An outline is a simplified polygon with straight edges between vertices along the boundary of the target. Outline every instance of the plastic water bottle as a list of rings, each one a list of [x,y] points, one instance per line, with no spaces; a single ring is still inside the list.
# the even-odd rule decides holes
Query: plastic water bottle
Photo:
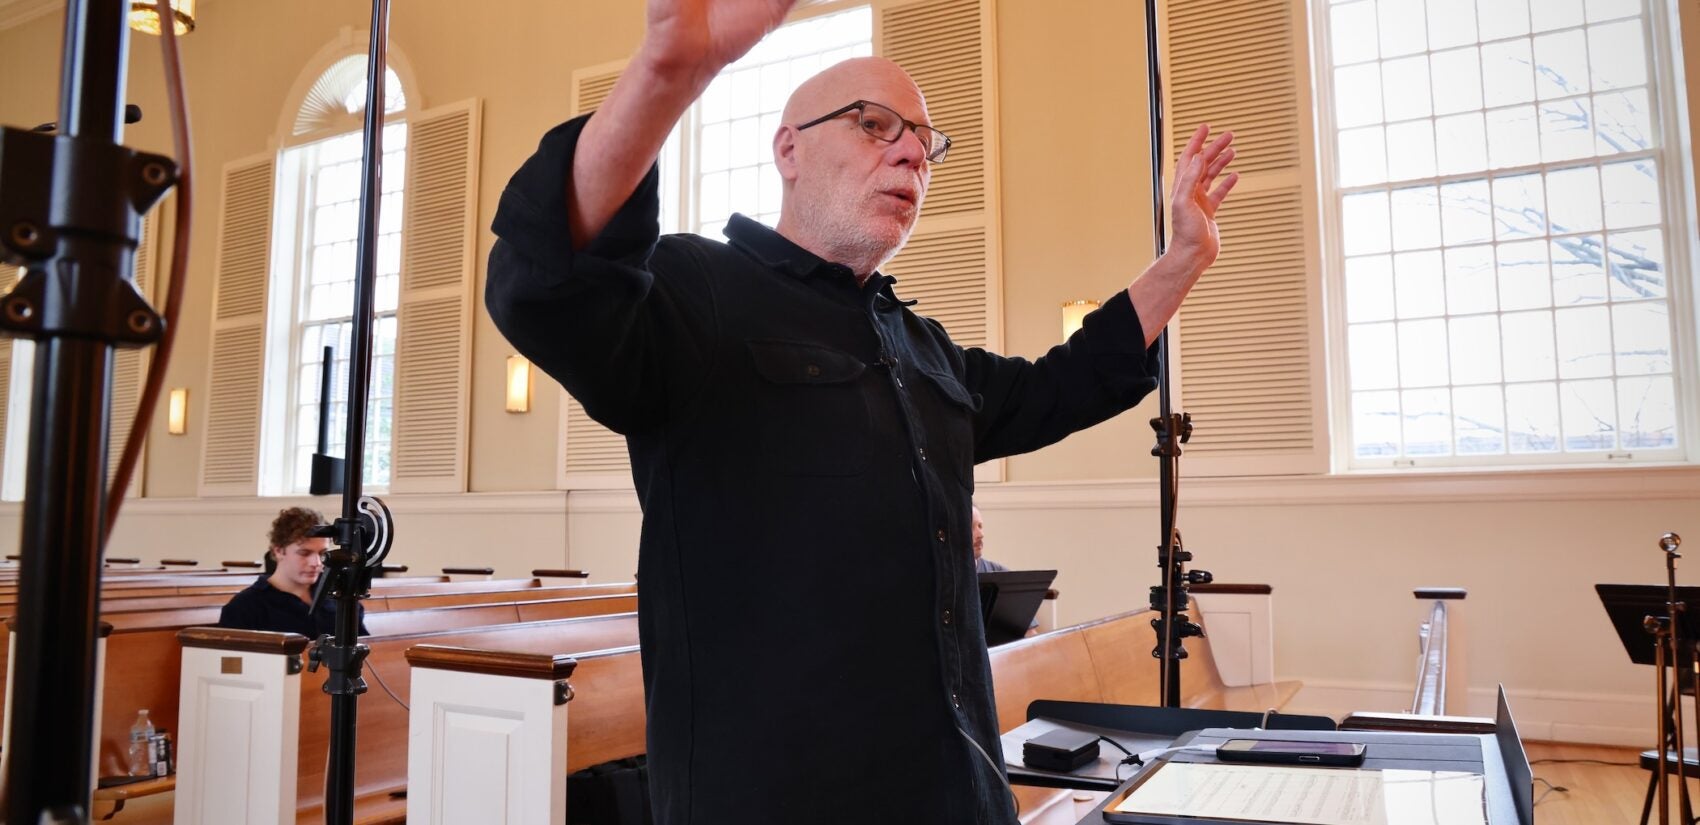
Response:
[[[130,728],[130,739],[128,753],[128,768],[130,776],[151,776],[155,773],[151,752],[154,733],[154,726],[149,718],[147,709],[141,709],[136,720]]]

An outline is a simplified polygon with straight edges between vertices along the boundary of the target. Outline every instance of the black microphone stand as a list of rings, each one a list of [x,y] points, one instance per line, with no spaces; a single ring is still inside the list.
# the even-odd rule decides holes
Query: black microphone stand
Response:
[[[1158,559],[1162,582],[1150,589],[1150,607],[1160,615],[1151,621],[1157,639],[1152,655],[1160,660],[1160,705],[1174,708],[1180,706],[1180,661],[1186,657],[1184,638],[1204,635],[1203,629],[1185,615],[1189,585],[1209,583],[1213,578],[1207,571],[1185,571],[1185,565],[1193,556],[1183,548],[1177,524],[1180,445],[1191,439],[1192,425],[1190,414],[1173,410],[1171,395],[1170,337],[1167,326],[1158,336],[1159,370],[1158,380],[1159,416],[1150,420],[1157,439],[1151,453],[1159,458],[1160,508],[1160,539]],[[1164,106],[1159,56],[1156,0],[1146,0],[1146,34],[1151,145],[1151,160],[1155,253],[1159,258],[1166,251],[1165,201],[1163,179]]]
[[[321,636],[310,657],[313,671],[322,662],[329,671],[322,690],[331,696],[331,723],[325,793],[325,820],[328,825],[353,824],[358,696],[368,689],[360,671],[370,649],[358,640],[359,603],[369,592],[373,569],[387,554],[390,537],[389,511],[377,499],[362,496],[367,396],[369,392],[376,269],[376,239],[380,198],[389,0],[373,0],[368,58],[361,191],[361,220],[357,237],[357,273],[354,281],[347,420],[341,516],[321,532],[336,545],[326,556],[326,569],[314,591],[314,603],[328,592],[337,602],[335,633]]]
[[[14,824],[88,822],[95,732],[96,637],[106,490],[105,470],[114,347],[145,347],[162,334],[161,317],[135,289],[133,277],[141,216],[176,183],[177,167],[171,158],[134,151],[120,145],[128,48],[127,3],[116,0],[71,0],[66,4],[58,134],[8,128],[0,132],[0,259],[26,266],[22,279],[0,302],[0,332],[36,341],[14,657],[14,712],[7,735],[6,816]]]
[[[1675,578],[1676,560],[1682,557],[1677,550],[1682,540],[1675,533],[1666,533],[1660,538],[1659,547],[1664,552],[1667,571],[1667,591],[1666,616],[1646,616],[1644,626],[1655,638],[1655,664],[1659,711],[1656,728],[1661,757],[1655,771],[1660,824],[1667,823],[1669,818],[1669,798],[1670,762],[1674,756],[1679,802],[1685,825],[1691,809],[1687,779],[1682,710],[1683,652],[1688,649],[1690,670],[1700,670],[1700,663],[1693,660],[1696,650],[1686,648],[1696,642],[1683,639],[1682,630],[1686,603],[1677,600]],[[1667,686],[1667,661],[1672,678]]]

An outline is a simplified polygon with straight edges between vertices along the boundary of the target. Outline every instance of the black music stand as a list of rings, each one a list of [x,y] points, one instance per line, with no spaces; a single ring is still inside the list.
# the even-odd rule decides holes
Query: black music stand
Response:
[[[1668,587],[1663,585],[1596,584],[1595,589],[1632,663],[1651,666],[1657,663],[1656,646],[1663,641],[1647,630],[1645,621],[1648,616],[1663,617],[1667,615]],[[1700,644],[1700,586],[1676,587],[1676,599],[1685,606],[1679,615],[1682,635],[1689,643],[1678,650],[1676,668],[1677,677],[1672,683],[1669,694],[1661,699],[1667,721],[1674,717],[1674,705],[1682,695],[1695,695],[1694,645]],[[1673,738],[1668,734],[1666,741],[1659,744],[1658,750],[1668,754],[1673,750]],[[1693,811],[1685,809],[1682,813],[1686,822],[1694,822]],[[1700,743],[1700,719],[1696,719],[1696,741]],[[1674,724],[1667,724],[1667,729],[1674,733]],[[1655,771],[1652,782],[1658,782]],[[1682,795],[1685,803],[1690,796]]]
[[[1058,571],[1054,570],[1022,570],[979,573],[978,581],[984,631],[988,646],[995,646],[1023,638],[1031,627],[1035,616]]]

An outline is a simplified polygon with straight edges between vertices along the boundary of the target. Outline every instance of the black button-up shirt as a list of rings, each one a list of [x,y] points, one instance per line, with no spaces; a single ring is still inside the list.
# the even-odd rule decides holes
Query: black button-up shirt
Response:
[[[971,548],[970,507],[974,462],[1036,449],[1126,410],[1155,386],[1155,362],[1125,291],[1110,299],[1070,341],[1033,362],[955,346],[940,325],[912,311],[880,273],[859,285],[848,268],[821,259],[750,219],[733,217],[726,244],[691,235],[658,237],[658,177],[654,169],[597,238],[573,251],[564,194],[582,118],[553,129],[506,187],[495,219],[485,303],[503,334],[577,398],[591,417],[626,436],[643,517],[639,562],[639,622],[646,690],[651,791],[659,823],[1015,823],[1003,769]]]
[[[274,587],[269,582],[269,574],[262,574],[253,584],[238,593],[222,608],[218,626],[235,629],[298,633],[312,641],[322,635],[335,633],[336,601],[327,596],[321,600],[316,609],[312,609],[297,596]],[[363,607],[357,606],[361,616],[357,631],[362,635],[368,634],[363,622]]]

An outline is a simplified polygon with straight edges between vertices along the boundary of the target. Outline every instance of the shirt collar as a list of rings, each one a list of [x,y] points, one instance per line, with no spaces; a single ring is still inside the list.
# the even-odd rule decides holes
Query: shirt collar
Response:
[[[798,278],[816,277],[843,278],[854,284],[854,273],[844,265],[827,261],[781,235],[775,230],[742,214],[733,214],[723,231],[733,246],[745,252],[770,268]],[[903,301],[897,298],[891,287],[897,279],[876,271],[869,280],[878,295],[888,299],[878,304],[885,308],[914,305],[915,300]]]

